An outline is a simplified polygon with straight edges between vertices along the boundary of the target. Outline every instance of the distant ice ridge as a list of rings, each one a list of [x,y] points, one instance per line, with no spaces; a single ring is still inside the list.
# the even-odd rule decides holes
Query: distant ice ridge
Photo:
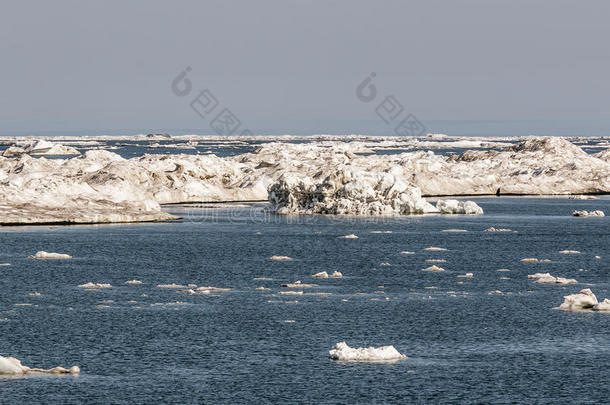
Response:
[[[470,150],[454,156],[437,155],[431,151],[419,151],[389,155],[372,153],[373,144],[364,137],[319,137],[312,143],[269,142],[250,153],[223,158],[212,155],[146,155],[128,159],[104,150],[90,150],[83,156],[67,159],[35,158],[27,154],[18,154],[14,157],[0,157],[0,222],[5,224],[122,222],[167,220],[175,217],[162,212],[159,204],[201,202],[270,200],[273,211],[281,213],[316,213],[362,215],[396,215],[450,212],[478,213],[476,207],[445,202],[433,207],[422,197],[504,194],[593,194],[610,192],[610,152],[606,150],[592,156],[563,138],[531,138],[500,150]],[[383,140],[383,146],[391,147],[397,141]]]
[[[363,348],[353,348],[348,346],[346,342],[338,342],[329,352],[330,359],[344,361],[393,361],[405,359],[408,357],[400,353],[392,346],[371,347]]]
[[[0,375],[19,375],[36,373],[57,374],[79,374],[80,370],[78,366],[74,366],[69,369],[66,369],[62,367],[56,367],[49,369],[30,368],[21,364],[21,361],[13,357],[6,357],[0,356]]]

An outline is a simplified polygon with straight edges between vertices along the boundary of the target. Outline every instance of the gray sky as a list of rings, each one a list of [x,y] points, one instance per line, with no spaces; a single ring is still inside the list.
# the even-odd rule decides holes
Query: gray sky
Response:
[[[377,74],[374,83],[381,98],[391,94],[431,129],[440,129],[435,120],[519,120],[525,132],[533,119],[532,130],[545,130],[545,122],[556,127],[556,120],[569,121],[578,133],[580,122],[605,132],[610,110],[610,46],[610,1],[358,1],[231,1],[213,1],[4,1],[0,17],[0,134],[52,131],[118,132],[123,130],[198,129],[198,133],[211,133],[209,122],[193,112],[188,103],[202,89],[209,88],[223,106],[231,109],[248,129],[275,132],[360,132],[386,126],[375,114],[375,103],[363,103],[355,96],[355,88],[371,71]],[[178,97],[171,92],[171,80],[187,66],[191,67],[192,96]]]

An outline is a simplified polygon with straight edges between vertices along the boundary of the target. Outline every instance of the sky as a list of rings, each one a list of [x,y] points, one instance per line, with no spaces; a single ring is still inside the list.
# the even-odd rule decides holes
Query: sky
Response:
[[[610,1],[503,1],[364,1],[360,0],[326,1],[265,0],[253,1],[208,0],[204,1],[23,1],[3,2],[0,17],[0,135],[50,133],[131,133],[164,131],[214,133],[211,123],[217,113],[227,107],[240,122],[239,132],[247,128],[254,133],[392,133],[396,122],[386,123],[375,110],[390,95],[401,105],[402,115],[413,114],[428,130],[485,134],[545,132],[610,135],[610,45]],[[202,118],[190,105],[206,88],[218,103],[218,108]],[[377,98],[366,102],[357,97],[356,88],[372,73]],[[190,93],[181,96],[172,90],[172,81],[189,66]]]

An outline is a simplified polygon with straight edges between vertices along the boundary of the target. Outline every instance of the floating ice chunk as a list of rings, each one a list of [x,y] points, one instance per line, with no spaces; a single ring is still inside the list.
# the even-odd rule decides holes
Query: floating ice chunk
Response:
[[[437,200],[436,207],[440,213],[445,214],[458,214],[479,215],[483,214],[483,209],[474,202],[472,201],[461,201],[451,199],[447,200]]]
[[[329,351],[329,355],[332,360],[347,361],[394,361],[408,358],[406,356],[400,353],[392,346],[371,347],[363,348],[353,348],[348,346],[346,342],[339,342]]]
[[[390,230],[375,230],[377,231],[372,231],[369,233],[376,234],[390,234],[394,232]]]
[[[0,266],[11,266],[11,263],[0,263]]]
[[[42,251],[38,251],[35,255],[30,256],[30,258],[41,259],[71,259],[72,257],[71,255],[51,252]]]
[[[21,364],[21,361],[13,357],[6,357],[0,356],[0,375],[20,375],[32,373],[62,374],[77,374],[81,372],[78,366],[74,366],[69,369],[66,369],[62,367],[56,367],[49,369],[30,368]]]
[[[282,295],[303,295],[303,291],[280,291],[279,294]]]
[[[275,255],[270,257],[270,260],[277,261],[289,261],[294,260],[290,257],[286,256]]]
[[[466,273],[462,275],[458,275],[457,277],[460,278],[471,278],[473,277],[473,273]]]
[[[535,279],[535,282],[539,284],[560,284],[564,285],[569,284],[577,284],[577,280],[573,279],[569,279],[561,277],[555,277],[548,273],[537,273],[530,275],[528,275],[528,279]]]
[[[599,302],[594,308],[595,310],[600,311],[610,311],[610,299],[605,298],[602,302]]]
[[[400,254],[405,255],[411,255],[415,254],[415,252],[409,251],[401,251]]]
[[[314,278],[341,278],[343,277],[342,273],[338,271],[334,271],[333,273],[329,275],[326,271],[322,271],[311,276]]]
[[[382,262],[381,261],[380,266],[385,267],[391,266],[391,264],[387,262]]]
[[[564,296],[564,302],[560,305],[559,309],[570,310],[578,310],[593,309],[598,303],[597,299],[590,289],[584,289],[579,292],[580,293]]]
[[[281,287],[288,288],[310,288],[315,287],[318,285],[316,284],[307,284],[303,283],[299,280],[292,283],[287,283],[281,284]]]
[[[569,199],[576,200],[597,200],[598,198],[594,196],[590,195],[573,195],[569,196]]]
[[[463,233],[468,232],[468,230],[462,229],[444,229],[446,230],[442,230],[442,232],[453,233]]]
[[[485,232],[514,232],[510,229],[504,228],[498,228],[490,227],[485,230]]]
[[[197,286],[197,284],[189,284],[185,285],[181,284],[172,283],[170,284],[157,284],[157,287],[160,288],[196,288]]]
[[[445,251],[448,249],[444,248],[431,246],[423,249],[426,251]]]
[[[584,210],[580,211],[577,210],[572,213],[573,216],[580,217],[605,217],[604,212],[600,210],[590,211],[588,211]]]
[[[601,259],[601,257],[597,255],[593,258],[597,259]]]
[[[129,280],[125,282],[125,284],[134,285],[141,285],[142,283],[142,281],[138,280]]]
[[[103,283],[97,283],[89,282],[84,284],[78,285],[79,288],[93,289],[110,288],[112,287],[111,284]]]
[[[444,259],[426,259],[425,262],[430,263],[444,263],[447,261]]]
[[[349,235],[340,236],[337,238],[342,239],[358,239],[358,236],[354,234],[347,234]]]
[[[423,271],[434,272],[442,272],[446,271],[442,268],[435,265],[433,265],[424,269],[423,270]]]
[[[38,297],[42,295],[38,292],[34,292],[32,293],[28,293],[28,296],[34,297]]]
[[[558,252],[561,254],[579,254],[582,252],[575,250],[562,250]]]
[[[524,263],[537,263],[540,261],[536,258],[526,258],[519,260]]]

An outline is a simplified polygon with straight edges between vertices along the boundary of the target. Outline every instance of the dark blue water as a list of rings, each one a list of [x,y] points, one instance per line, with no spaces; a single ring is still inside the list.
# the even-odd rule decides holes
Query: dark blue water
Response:
[[[483,216],[426,216],[377,220],[344,218],[267,216],[258,204],[248,208],[219,209],[171,208],[186,218],[183,223],[91,226],[0,228],[0,262],[12,263],[0,269],[0,355],[15,356],[31,367],[81,366],[80,376],[34,376],[0,379],[0,403],[109,403],[116,404],[255,403],[607,403],[610,354],[608,313],[573,313],[555,310],[564,295],[589,287],[599,298],[610,297],[608,262],[610,255],[610,218],[571,218],[572,209],[601,209],[610,213],[610,200],[578,201],[563,199],[498,198],[476,200],[486,210]],[[410,358],[393,364],[332,362],[327,350],[344,339],[353,347],[391,344]],[[205,296],[192,296],[156,286],[171,282],[228,287],[234,290]],[[578,286],[534,285],[527,274],[544,272],[580,280]],[[298,280],[320,284],[301,296],[278,295],[281,283]],[[40,249],[72,254],[72,260],[43,261],[26,258]],[[445,273],[422,272],[427,258],[446,258]],[[113,284],[113,288],[91,293],[76,287],[89,281]],[[311,279],[311,273],[340,270],[344,279]],[[525,257],[550,258],[552,263],[529,264],[518,261]],[[489,226],[513,229],[516,233],[485,233]],[[286,255],[296,259],[287,263],[268,260],[271,255]],[[449,249],[444,252],[423,251],[431,244]],[[580,255],[560,255],[559,249],[580,250]],[[466,229],[466,233],[441,232],[449,228]],[[475,274],[473,279],[456,278],[467,271]],[[125,285],[131,279],[143,280],[144,285]],[[360,239],[336,239],[352,232]],[[415,255],[400,255],[403,250],[415,251]],[[306,293],[329,292],[328,297]],[[390,234],[370,233],[390,229]],[[41,297],[27,296],[36,290]],[[498,289],[504,294],[487,294]],[[254,290],[263,285],[268,291]]]

